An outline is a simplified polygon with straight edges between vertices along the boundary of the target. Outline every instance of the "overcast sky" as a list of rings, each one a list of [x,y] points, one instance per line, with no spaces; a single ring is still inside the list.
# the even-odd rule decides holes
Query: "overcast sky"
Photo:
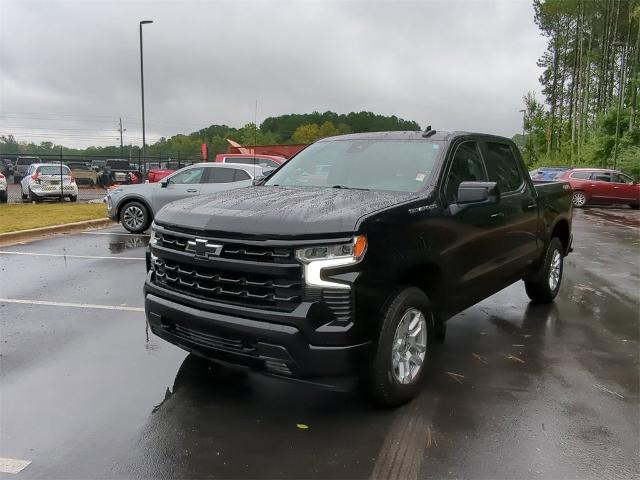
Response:
[[[531,90],[539,91],[537,60],[546,46],[534,23],[531,0],[459,1],[246,1],[58,1],[0,0],[0,134],[15,133],[17,140],[49,140],[71,146],[116,144],[118,116],[123,118],[126,143],[140,143],[141,129],[138,21],[151,18],[155,23],[144,27],[145,93],[148,143],[178,133],[187,133],[211,124],[226,124],[239,127],[253,120],[256,98],[258,102],[258,123],[270,115],[331,110],[342,113],[365,110],[397,116],[439,129],[475,130],[511,136],[521,129],[522,95]]]

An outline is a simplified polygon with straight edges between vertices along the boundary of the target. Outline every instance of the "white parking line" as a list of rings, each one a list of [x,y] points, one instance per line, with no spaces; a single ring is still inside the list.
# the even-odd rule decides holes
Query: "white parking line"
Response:
[[[121,235],[134,236],[149,237],[149,234],[142,234],[118,232],[101,232],[87,231],[83,231],[82,234],[91,235]]]
[[[0,457],[0,473],[16,474],[20,472],[25,468],[32,462],[29,460],[25,460],[15,459]]]
[[[60,254],[39,253],[33,252],[2,251],[0,251],[0,255],[14,255],[37,256],[62,257],[67,258],[92,259],[98,259],[121,260],[138,260],[143,261],[146,259],[142,257],[132,257],[110,256],[98,256],[82,255]]]
[[[10,303],[17,304],[38,305],[64,307],[81,308],[111,310],[127,311],[140,312],[144,312],[144,308],[137,307],[106,305],[93,304],[75,303],[64,302],[46,301],[36,300],[14,299],[0,298],[0,303]]]

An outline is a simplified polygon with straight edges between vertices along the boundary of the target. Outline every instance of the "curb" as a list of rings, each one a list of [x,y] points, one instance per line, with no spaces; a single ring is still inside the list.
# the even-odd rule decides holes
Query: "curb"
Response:
[[[88,228],[101,228],[117,224],[108,218],[101,219],[95,219],[78,222],[63,224],[5,233],[0,234],[0,246],[5,246],[37,240],[50,235],[64,233],[70,233],[87,229]]]

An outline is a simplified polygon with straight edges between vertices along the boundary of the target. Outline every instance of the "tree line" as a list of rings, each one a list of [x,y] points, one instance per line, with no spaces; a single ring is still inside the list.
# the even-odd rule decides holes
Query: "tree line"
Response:
[[[527,162],[531,165],[555,164],[618,167],[636,175],[640,174],[640,120],[639,116],[640,62],[640,0],[534,0],[535,21],[547,41],[547,48],[537,64],[544,69],[540,79],[544,104],[531,91],[524,96],[524,136],[517,135],[513,138],[521,145]]]
[[[395,116],[387,116],[365,111],[340,114],[331,111],[302,114],[290,114],[266,118],[259,127],[251,122],[240,128],[231,127],[226,125],[212,125],[188,134],[178,134],[168,138],[164,138],[146,147],[145,154],[150,157],[175,157],[179,153],[183,158],[198,157],[202,143],[207,143],[210,154],[226,152],[228,145],[227,138],[244,145],[255,145],[309,143],[323,137],[341,134],[375,131],[406,130],[419,130],[420,126],[415,122],[402,119]],[[119,146],[91,147],[80,149],[69,148],[49,142],[42,142],[38,144],[17,142],[12,136],[0,136],[0,154],[12,154],[27,153],[36,155],[57,154],[61,152],[65,155],[106,155],[138,158],[140,150],[138,146],[125,146],[123,155]]]

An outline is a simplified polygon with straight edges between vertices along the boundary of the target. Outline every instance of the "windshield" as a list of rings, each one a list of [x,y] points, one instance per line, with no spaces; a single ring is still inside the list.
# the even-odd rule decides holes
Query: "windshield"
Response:
[[[43,175],[60,175],[61,171],[61,167],[56,165],[57,166],[44,166],[38,167],[37,172]],[[62,169],[62,175],[69,175],[70,173],[69,168],[63,164]]]
[[[421,189],[429,180],[440,151],[440,142],[428,140],[335,140],[315,143],[307,148],[281,167],[265,184],[270,185],[305,187],[326,187],[415,192]]]

